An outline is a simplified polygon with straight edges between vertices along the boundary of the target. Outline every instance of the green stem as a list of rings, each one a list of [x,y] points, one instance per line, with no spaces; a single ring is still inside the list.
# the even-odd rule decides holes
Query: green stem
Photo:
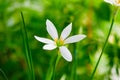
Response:
[[[8,80],[8,79],[6,75],[2,69],[0,69],[0,71],[3,75],[6,80]]]
[[[58,54],[54,62],[53,69],[52,79],[50,80],[55,80],[55,72],[57,64],[60,58],[59,54]]]
[[[23,23],[22,32],[24,44],[26,52],[26,57],[29,68],[31,78],[32,76],[31,80],[35,80],[35,78],[33,66],[32,61],[32,57],[29,46],[28,41],[27,32],[25,27],[25,23],[23,13],[21,12],[22,21]]]
[[[55,80],[55,73],[56,67],[58,63],[61,56],[58,54],[56,55],[55,56],[51,58],[50,65],[50,66],[47,72],[46,79],[44,80]]]
[[[74,49],[73,53],[74,53],[73,57],[74,57],[72,69],[71,80],[77,80],[76,72],[77,62],[77,58],[76,54],[77,56],[76,49],[76,44],[74,43],[73,45]]]
[[[100,55],[96,65],[92,74],[90,78],[90,80],[92,80],[95,74],[96,70],[98,66],[102,56],[107,43],[109,38],[110,34],[111,33],[114,22],[114,20],[116,13],[118,9],[118,8],[119,7],[115,8],[115,11],[113,15],[112,20],[108,34],[104,44]]]

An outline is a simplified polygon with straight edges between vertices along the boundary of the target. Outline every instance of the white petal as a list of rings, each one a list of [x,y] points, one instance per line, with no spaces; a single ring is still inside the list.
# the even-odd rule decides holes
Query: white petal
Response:
[[[62,40],[66,39],[69,35],[72,29],[72,23],[70,23],[62,32],[60,37],[61,37]]]
[[[47,29],[48,32],[50,36],[54,39],[58,39],[58,33],[54,25],[51,21],[47,19],[46,23]]]
[[[52,50],[56,48],[57,46],[53,44],[47,44],[43,46],[43,49],[46,50]]]
[[[77,42],[85,38],[86,36],[87,35],[82,35],[78,34],[80,35],[75,35],[70,37],[66,39],[64,44],[73,43]]]
[[[36,36],[34,36],[35,38],[36,39],[41,42],[44,43],[50,44],[54,44],[54,41],[53,41],[49,39]]]
[[[59,46],[60,52],[61,54],[64,59],[70,62],[72,61],[72,56],[70,52],[65,46],[61,46],[60,48]]]
[[[104,1],[113,5],[115,2],[115,0],[104,0]]]

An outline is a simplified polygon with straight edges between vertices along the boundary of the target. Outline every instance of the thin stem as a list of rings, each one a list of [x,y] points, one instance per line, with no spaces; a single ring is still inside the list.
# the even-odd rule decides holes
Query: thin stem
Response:
[[[108,34],[104,44],[100,55],[95,67],[93,72],[90,78],[90,80],[92,80],[96,71],[97,68],[102,56],[104,51],[109,38],[110,34],[111,33],[114,22],[114,19],[118,8],[119,7],[115,8],[115,11],[113,15],[112,20]]]
[[[32,57],[29,46],[28,41],[27,32],[25,27],[25,23],[23,13],[21,12],[22,21],[23,23],[22,32],[24,44],[26,52],[27,64],[28,62],[29,70],[31,75],[29,76],[33,77],[30,79],[35,80],[35,78],[33,66],[32,61]]]
[[[55,80],[55,72],[57,64],[60,58],[59,54],[57,54],[57,56],[54,62],[53,69],[52,79],[50,80]]]
[[[74,57],[72,69],[71,80],[74,80],[72,79],[77,80],[76,72],[77,62],[77,57],[76,48],[76,44],[74,43],[73,45],[74,49],[73,54],[74,52],[73,57]]]
[[[47,72],[46,79],[44,80],[55,80],[55,73],[56,67],[58,63],[61,56],[58,54],[54,56],[51,58],[51,59],[49,68]]]
[[[0,71],[3,75],[6,80],[8,80],[8,79],[6,75],[2,69],[0,69]]]

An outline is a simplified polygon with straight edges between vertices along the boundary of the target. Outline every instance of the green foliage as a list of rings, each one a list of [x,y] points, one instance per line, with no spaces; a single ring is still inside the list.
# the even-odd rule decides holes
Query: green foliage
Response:
[[[53,64],[56,54],[58,54],[58,50],[57,49],[52,51],[47,51],[42,48],[44,44],[39,42],[35,40],[34,35],[37,35],[43,37],[51,38],[47,32],[46,27],[46,19],[48,19],[52,21],[55,25],[60,35],[61,31],[70,23],[72,22],[72,31],[71,35],[80,33],[81,34],[85,34],[88,36],[84,40],[74,44],[67,45],[72,54],[73,58],[73,62],[68,62],[66,61],[62,58],[60,58],[56,65],[55,72],[55,80],[59,80],[63,78],[65,78],[65,80],[89,80],[90,77],[95,66],[106,38],[109,29],[111,18],[112,13],[113,15],[113,7],[102,0],[62,0],[64,1],[58,0],[15,0],[17,1],[11,0],[0,0],[0,69],[2,69],[9,80],[28,80],[28,64],[26,60],[25,51],[21,29],[23,25],[22,21],[21,20],[21,15],[20,11],[24,12],[25,25],[27,33],[29,48],[30,49],[33,67],[34,68],[35,80],[43,80],[47,79],[48,80],[46,76],[51,76],[50,74],[52,71],[51,64]],[[120,30],[120,26],[119,22],[120,20],[120,16],[116,16],[115,24],[113,27],[113,29],[107,44],[103,57],[99,65],[94,78],[93,80],[108,80],[110,79],[112,67],[115,65],[117,74],[120,75],[120,53],[119,55],[120,49],[120,36],[119,32]],[[0,80],[5,80],[4,76],[0,71]],[[117,15],[119,15],[120,14],[118,11]]]

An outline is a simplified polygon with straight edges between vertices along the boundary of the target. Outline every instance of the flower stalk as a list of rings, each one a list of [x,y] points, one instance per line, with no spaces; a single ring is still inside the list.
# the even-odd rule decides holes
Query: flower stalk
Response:
[[[50,80],[55,80],[55,74],[56,68],[60,58],[60,57],[59,53],[56,57],[56,58],[53,65],[53,70],[52,79]]]
[[[75,42],[73,45],[74,48],[73,53],[74,62],[73,60],[72,71],[71,76],[71,80],[77,80],[76,70],[77,66],[77,53],[76,49],[77,51],[77,46]]]
[[[53,56],[50,62],[50,66],[47,73],[46,78],[45,80],[55,80],[55,73],[57,65],[61,56],[58,54],[54,56]]]
[[[92,74],[90,78],[90,80],[94,80],[93,79],[94,76],[100,61],[104,51],[109,38],[111,32],[113,27],[115,17],[118,10],[118,7],[115,6],[115,8],[112,19],[109,31],[106,39],[104,44],[100,55],[95,67]]]

